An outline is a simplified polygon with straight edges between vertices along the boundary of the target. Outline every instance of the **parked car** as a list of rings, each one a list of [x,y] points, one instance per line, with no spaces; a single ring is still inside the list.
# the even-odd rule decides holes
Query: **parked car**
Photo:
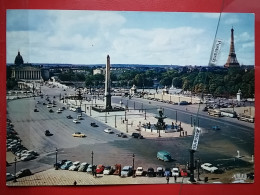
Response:
[[[25,154],[23,155],[22,155],[20,159],[23,161],[27,161],[32,160],[36,158],[34,155],[30,154]]]
[[[72,166],[73,165],[72,161],[66,161],[60,168],[64,170],[68,170],[70,166]]]
[[[77,171],[80,165],[80,162],[78,161],[77,161],[73,162],[73,163],[69,168],[68,170],[73,171]]]
[[[144,174],[144,170],[143,167],[137,167],[135,174],[137,176],[142,176]]]
[[[122,170],[121,171],[121,177],[127,177],[132,175],[133,171],[132,166],[124,166]]]
[[[34,112],[39,112],[37,108],[36,109],[35,107]]]
[[[94,169],[94,166],[91,164],[90,163],[86,171],[88,173],[92,173],[92,169]]]
[[[112,166],[106,166],[104,169],[103,174],[105,175],[109,175],[113,173],[114,169]]]
[[[111,130],[113,129],[107,128],[103,130],[105,131],[103,132],[110,134],[112,134],[115,133]]]
[[[165,177],[171,177],[172,175],[170,168],[166,168],[164,174]]]
[[[139,133],[132,133],[132,135],[130,135],[134,138],[143,139],[143,136]]]
[[[187,169],[185,168],[180,168],[180,175],[183,177],[187,177],[188,175]]]
[[[80,137],[81,138],[86,137],[86,135],[80,132],[76,132],[71,135],[74,137]]]
[[[101,164],[99,164],[96,169],[96,173],[98,174],[102,174],[105,168],[105,166]]]
[[[51,109],[48,111],[51,113],[55,112]]]
[[[79,172],[85,172],[87,169],[89,164],[86,162],[82,162],[84,163],[81,163],[78,169]]]
[[[179,168],[175,167],[176,168],[172,168],[172,176],[177,176],[178,177],[180,173],[179,170]]]
[[[45,136],[52,136],[53,135],[52,132],[51,134],[49,130],[45,130]]]
[[[60,160],[62,161],[58,161],[57,163],[54,163],[54,167],[56,167],[56,165],[58,169],[59,168],[67,161],[69,160]]]
[[[209,163],[205,163],[201,165],[201,167],[202,169],[212,173],[218,170],[218,168]]]
[[[21,169],[20,171],[16,173],[16,178],[19,178],[32,175],[31,171],[29,170],[31,169]]]
[[[163,177],[164,175],[164,169],[161,167],[157,167],[156,174],[157,177]]]
[[[81,122],[77,119],[73,119],[73,122],[76,124]]]
[[[154,177],[155,175],[154,169],[150,167],[151,168],[148,168],[147,172],[147,176],[150,177]]]
[[[172,158],[169,152],[165,151],[161,151],[157,152],[157,159],[162,160],[166,162],[173,160],[172,159]]]
[[[15,179],[15,175],[14,175],[10,173],[6,173],[6,181],[10,181]]]

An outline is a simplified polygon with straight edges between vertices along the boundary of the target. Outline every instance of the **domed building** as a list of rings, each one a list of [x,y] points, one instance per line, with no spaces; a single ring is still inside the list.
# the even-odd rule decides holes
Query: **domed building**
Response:
[[[20,55],[20,51],[18,51],[18,54],[15,59],[14,64],[16,65],[20,65],[24,64],[24,62],[22,56]]]
[[[20,53],[20,51],[18,51],[18,55],[16,57],[14,61],[14,65],[12,69],[12,78],[14,78],[17,80],[42,80],[42,71],[40,66],[35,66],[31,64],[28,63],[24,64],[24,61]]]

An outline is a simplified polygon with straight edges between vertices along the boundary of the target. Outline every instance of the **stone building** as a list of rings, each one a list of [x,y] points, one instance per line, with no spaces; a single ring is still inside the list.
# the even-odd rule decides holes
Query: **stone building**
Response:
[[[43,79],[42,75],[43,69],[39,66],[34,65],[27,63],[25,65],[22,57],[19,51],[18,50],[18,54],[15,59],[14,64],[12,68],[12,72],[11,77],[16,79],[17,80],[37,80],[39,81]],[[44,70],[45,73],[47,71],[45,70]]]

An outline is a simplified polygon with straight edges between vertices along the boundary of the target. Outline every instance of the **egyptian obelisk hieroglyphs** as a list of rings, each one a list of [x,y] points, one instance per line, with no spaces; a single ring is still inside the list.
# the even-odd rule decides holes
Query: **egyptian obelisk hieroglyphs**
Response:
[[[106,70],[105,85],[105,108],[106,110],[110,110],[112,109],[111,102],[110,86],[111,81],[110,80],[110,59],[109,55],[107,55]]]

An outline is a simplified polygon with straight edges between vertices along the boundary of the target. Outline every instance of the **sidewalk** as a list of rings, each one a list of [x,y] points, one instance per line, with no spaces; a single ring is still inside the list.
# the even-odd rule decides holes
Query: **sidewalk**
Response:
[[[134,184],[166,184],[167,182],[166,177],[148,177],[144,176],[136,177],[121,177],[117,175],[108,175],[98,174],[97,177],[93,177],[92,175],[85,172],[70,171],[66,170],[60,170],[50,169],[45,171],[37,173],[33,175],[21,178],[18,178],[16,182],[11,181],[7,182],[7,186],[37,186],[60,185],[74,185],[75,180],[78,185],[113,185]],[[176,183],[180,184],[181,183],[190,183],[188,177],[182,178],[184,177],[178,177]],[[174,184],[174,178],[170,176],[169,181],[170,184]]]

